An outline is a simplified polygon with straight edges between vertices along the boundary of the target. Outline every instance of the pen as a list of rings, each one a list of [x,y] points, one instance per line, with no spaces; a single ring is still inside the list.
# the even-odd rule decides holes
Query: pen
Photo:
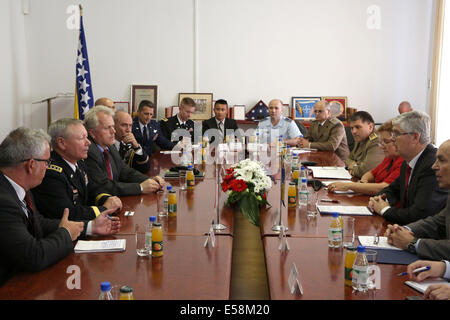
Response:
[[[339,203],[339,201],[338,200],[326,199],[322,199],[319,201],[326,202],[335,203]]]
[[[414,270],[413,271],[412,273],[418,273],[432,269],[431,268],[431,266],[428,266],[424,267],[418,268]],[[403,273],[399,273],[398,276],[404,276],[408,274],[407,272],[401,272]]]
[[[110,220],[112,221],[114,219],[109,215],[107,213],[106,217]]]

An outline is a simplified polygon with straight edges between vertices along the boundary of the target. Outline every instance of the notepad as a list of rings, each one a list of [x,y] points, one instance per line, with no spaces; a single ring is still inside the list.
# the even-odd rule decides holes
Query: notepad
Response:
[[[119,239],[115,240],[99,240],[87,241],[79,240],[76,245],[74,249],[75,253],[101,252],[112,252],[125,251],[126,247],[126,239]]]
[[[373,215],[370,211],[366,206],[337,206],[321,205],[317,205],[317,207],[318,211],[322,214],[333,214],[331,213],[336,212],[342,215],[358,215],[369,216]]]
[[[375,237],[373,236],[358,236],[358,239],[359,243],[367,248],[373,249],[396,250],[403,250],[388,243],[388,238],[383,236],[377,237],[378,239],[378,243],[374,244]]]
[[[341,179],[350,180],[352,177],[348,171],[343,167],[318,167],[314,166],[316,167],[311,167],[309,168],[313,173],[314,178],[321,179]]]
[[[424,293],[428,287],[429,286],[435,284],[445,284],[450,285],[450,283],[446,280],[442,278],[431,278],[433,279],[428,279],[421,282],[409,281],[405,281],[405,284],[418,291],[419,292]]]

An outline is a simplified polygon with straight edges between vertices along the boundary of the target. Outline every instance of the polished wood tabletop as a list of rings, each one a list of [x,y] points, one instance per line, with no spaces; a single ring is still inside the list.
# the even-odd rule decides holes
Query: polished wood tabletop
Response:
[[[283,252],[278,249],[279,239],[275,237],[264,237],[263,241],[270,293],[270,298],[277,300],[281,299],[286,300],[296,299],[305,300],[380,300],[386,300],[405,299],[406,296],[417,295],[416,291],[405,285],[404,281],[409,280],[404,276],[396,276],[407,269],[405,265],[398,265],[378,264],[381,271],[381,282],[380,289],[371,290],[367,293],[352,293],[352,288],[344,285],[344,269],[345,249],[332,249],[328,247],[328,238],[287,238],[290,248],[289,252]],[[303,295],[291,295],[288,281],[293,262],[296,265],[303,290]]]
[[[127,240],[126,252],[104,253],[74,253],[50,267],[40,272],[17,275],[0,288],[0,299],[46,299],[51,300],[80,299],[93,300],[97,299],[100,292],[100,283],[107,280],[113,285],[127,285],[133,288],[134,298],[151,300],[156,299],[164,300],[179,299],[187,300],[194,299],[204,300],[229,298],[232,254],[233,239],[229,236],[216,237],[216,244],[214,248],[204,246],[205,236],[164,236],[164,256],[159,258],[141,257],[137,256],[134,235],[119,235],[114,238]],[[67,268],[78,268],[80,272],[80,287],[69,289],[66,283],[75,284],[72,277],[74,273]]]
[[[128,285],[133,287],[135,299],[230,299],[231,272],[239,268],[233,266],[233,250],[237,236],[234,232],[235,214],[240,214],[239,209],[225,206],[226,193],[220,192],[219,212],[220,220],[228,228],[218,233],[215,248],[204,248],[205,234],[216,217],[215,202],[216,173],[214,164],[195,164],[196,168],[205,172],[204,179],[196,179],[194,190],[180,192],[178,179],[166,179],[177,190],[178,210],[176,218],[161,217],[164,233],[164,258],[141,258],[136,255],[134,232],[136,223],[142,227],[148,224],[148,216],[157,214],[158,195],[153,194],[138,196],[122,197],[123,209],[118,213],[122,223],[120,233],[110,238],[127,239],[127,248],[125,252],[72,254],[45,270],[33,274],[27,273],[17,275],[0,288],[0,299],[97,299],[100,282],[109,281],[115,285]],[[276,183],[268,193],[268,201],[272,205],[261,209],[260,235],[267,268],[267,277],[262,277],[267,281],[271,299],[403,299],[408,295],[417,295],[403,283],[404,278],[393,276],[406,268],[400,265],[380,265],[382,273],[382,290],[371,291],[371,297],[355,296],[348,287],[343,286],[344,264],[344,254],[342,250],[328,250],[327,240],[330,215],[319,215],[314,218],[308,218],[305,213],[296,208],[285,209],[282,216],[283,224],[289,228],[287,232],[291,251],[282,254],[278,249],[278,234],[271,230],[280,200],[280,172],[273,172]],[[377,216],[355,216],[355,235],[367,235],[382,234],[387,226],[384,218]],[[322,166],[342,166],[343,162],[333,152],[311,152],[300,155],[300,161],[315,161]],[[329,194],[323,187],[318,193],[317,199],[338,199],[342,205],[367,205],[368,197],[360,194],[348,195]],[[292,262],[297,264],[305,293],[302,297],[293,296],[288,292],[287,281]],[[163,175],[166,170],[173,166],[171,154],[157,154],[152,157],[153,166],[148,175]],[[81,289],[68,289],[66,282],[70,276],[66,269],[70,266],[79,266],[81,273]],[[134,216],[125,216],[124,211],[134,211]],[[246,255],[244,251],[235,250],[241,255]],[[245,290],[245,284],[240,284]]]

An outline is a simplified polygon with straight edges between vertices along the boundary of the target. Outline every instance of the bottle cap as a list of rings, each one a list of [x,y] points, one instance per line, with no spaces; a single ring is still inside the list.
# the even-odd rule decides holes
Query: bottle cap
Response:
[[[301,181],[302,183],[306,183],[307,181],[307,179],[306,178],[302,178]]]
[[[120,288],[120,292],[123,293],[129,293],[133,292],[133,291],[132,287],[127,286],[123,286],[121,287]]]
[[[280,138],[283,138],[283,135],[280,135]]]
[[[294,185],[295,186],[296,185],[294,181],[292,181],[288,184],[290,185]]]
[[[192,169],[192,165],[188,165],[188,170],[191,170]]]
[[[159,222],[155,222],[153,225],[153,226],[158,227],[162,226],[161,225],[161,223]]]
[[[357,252],[361,253],[365,252],[366,248],[364,247],[366,246],[358,245],[357,250]]]
[[[170,185],[169,185],[165,188],[169,191],[172,190],[172,186]]]
[[[333,218],[336,218],[340,215],[336,212],[333,212],[332,215]]]
[[[290,145],[287,145],[286,148],[289,149],[290,147]]]
[[[150,222],[155,222],[156,220],[156,216],[150,216],[149,219]]]
[[[301,170],[305,170],[307,169],[303,166],[301,166]]]
[[[351,246],[347,246],[346,249],[348,251],[356,251],[357,250],[356,246],[350,245]]]
[[[109,291],[111,288],[110,282],[101,282],[101,291]]]

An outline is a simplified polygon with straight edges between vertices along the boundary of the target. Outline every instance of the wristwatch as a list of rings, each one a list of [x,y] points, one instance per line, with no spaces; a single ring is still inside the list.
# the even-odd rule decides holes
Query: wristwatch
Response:
[[[141,147],[139,144],[138,147],[134,148],[136,147],[132,147],[132,148],[134,151],[138,151]]]
[[[416,254],[416,248],[415,246],[418,240],[418,239],[414,237],[410,242],[410,243],[408,244],[407,251],[411,253]]]

